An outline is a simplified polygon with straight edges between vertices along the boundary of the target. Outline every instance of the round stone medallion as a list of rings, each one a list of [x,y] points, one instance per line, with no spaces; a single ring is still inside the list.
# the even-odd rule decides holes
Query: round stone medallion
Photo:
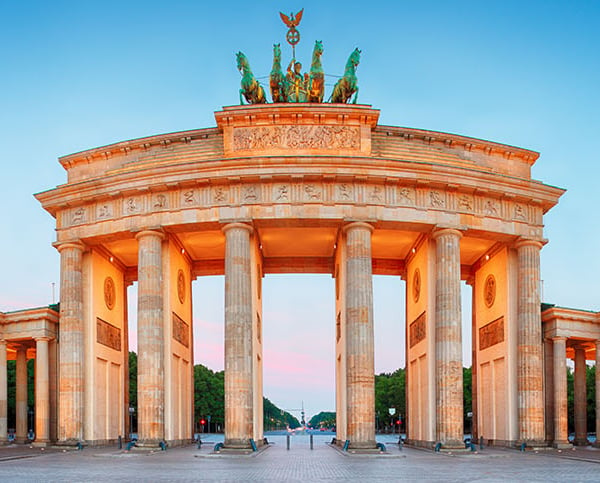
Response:
[[[421,278],[419,269],[417,268],[414,273],[413,278],[413,285],[412,289],[413,295],[413,299],[415,303],[419,300],[420,296],[421,286]]]
[[[111,310],[114,308],[116,296],[115,285],[113,279],[110,277],[106,277],[104,283],[104,297],[105,303],[108,309]]]
[[[178,271],[177,282],[177,291],[179,300],[182,305],[185,301],[186,292],[185,285],[185,277],[183,272],[181,269]]]
[[[485,304],[488,308],[492,307],[495,301],[496,293],[496,284],[495,277],[491,274],[487,276],[484,285],[484,300]]]

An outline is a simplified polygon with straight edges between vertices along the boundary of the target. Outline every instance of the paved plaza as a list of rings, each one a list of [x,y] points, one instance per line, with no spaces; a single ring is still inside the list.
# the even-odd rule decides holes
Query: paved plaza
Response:
[[[289,452],[284,435],[272,437],[272,443],[267,450],[248,456],[212,455],[213,445],[221,440],[222,436],[210,436],[204,439],[207,443],[200,450],[194,445],[153,453],[127,452],[111,448],[87,448],[81,451],[68,451],[52,448],[45,450],[25,446],[0,448],[0,481],[273,481],[393,481],[408,480],[433,481],[600,481],[600,450],[595,448],[579,449],[560,452],[555,450],[539,453],[487,448],[476,454],[436,454],[430,451],[407,448],[399,449],[392,435],[380,435],[377,440],[387,445],[388,455],[345,455],[327,445],[331,436],[314,435],[314,450],[310,449],[308,435],[292,435]]]

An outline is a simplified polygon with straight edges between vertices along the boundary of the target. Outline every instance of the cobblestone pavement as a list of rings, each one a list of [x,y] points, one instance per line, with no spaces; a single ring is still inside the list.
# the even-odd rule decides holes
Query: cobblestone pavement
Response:
[[[409,448],[400,449],[393,442],[397,438],[382,436],[377,439],[387,444],[388,455],[345,455],[325,444],[332,438],[319,435],[314,436],[314,450],[310,450],[308,435],[299,435],[291,437],[291,449],[287,451],[285,436],[270,437],[274,444],[264,451],[249,456],[211,455],[214,444],[220,440],[218,436],[204,438],[207,443],[199,450],[194,445],[153,453],[120,451],[114,448],[87,448],[81,451],[42,450],[25,446],[0,449],[0,481],[241,481],[353,481],[370,482],[409,480],[428,481],[600,481],[600,450],[592,448],[559,452],[551,451],[522,453],[515,450],[485,449],[477,454],[465,453],[454,455],[438,454],[428,451]]]

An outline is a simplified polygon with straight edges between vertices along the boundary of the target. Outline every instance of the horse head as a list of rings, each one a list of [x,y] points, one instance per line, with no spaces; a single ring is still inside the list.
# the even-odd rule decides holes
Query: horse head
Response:
[[[273,44],[273,55],[274,63],[279,63],[281,60],[281,50],[279,42],[278,44]]]
[[[350,56],[349,60],[352,64],[355,67],[359,65],[360,61],[360,57],[361,51],[357,48],[355,48],[355,49]]]
[[[322,41],[315,41],[315,47],[314,45],[313,55],[316,56],[321,56],[323,52],[323,46]]]
[[[237,67],[240,72],[247,69],[248,65],[248,61],[245,55],[240,51],[241,52],[236,53]]]

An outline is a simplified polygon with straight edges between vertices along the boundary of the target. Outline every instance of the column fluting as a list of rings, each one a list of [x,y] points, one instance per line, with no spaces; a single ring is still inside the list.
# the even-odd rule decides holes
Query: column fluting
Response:
[[[7,423],[8,394],[7,391],[7,345],[6,340],[0,338],[0,445],[6,444],[8,440],[7,433],[8,428]]]
[[[45,443],[49,442],[49,429],[50,408],[49,385],[49,337],[36,338],[35,378],[35,439],[36,443]]]
[[[16,423],[15,440],[20,443],[26,442],[27,440],[28,411],[27,402],[28,383],[27,376],[27,351],[26,347],[18,347],[16,355],[16,398],[16,403],[15,407],[16,411]]]
[[[523,240],[516,244],[518,260],[518,299],[517,316],[518,332],[517,336],[518,382],[518,412],[520,440],[524,442],[533,442],[544,445],[545,434],[543,381],[543,360],[541,318],[540,277],[540,252],[542,243],[531,240]]]
[[[164,438],[165,411],[164,404],[165,395],[164,380],[164,335],[162,247],[164,236],[162,232],[149,230],[140,232],[136,236],[138,243],[138,330],[138,428],[139,446],[157,446]]]
[[[84,247],[81,243],[66,243],[58,246],[61,259],[60,312],[60,333],[59,356],[60,363],[59,376],[59,400],[58,437],[59,441],[75,443],[83,440],[84,398],[84,325],[82,263]]]
[[[436,283],[435,306],[435,342],[436,376],[436,439],[446,447],[464,447],[463,398],[462,348],[460,279],[461,279],[460,260],[460,241],[463,235],[458,230],[442,229],[434,232],[432,236],[436,243]]]
[[[567,383],[566,360],[566,337],[553,337],[553,355],[554,409],[554,445],[557,447],[568,444],[568,423],[567,400]]]
[[[251,260],[251,249],[250,238],[253,230],[251,226],[241,223],[232,223],[223,227],[226,241],[225,256],[225,399],[225,446],[235,448],[250,446],[249,439],[253,437],[253,381],[252,346],[252,322],[253,318]]]
[[[575,437],[574,444],[584,446],[588,444],[587,437],[587,404],[586,381],[586,359],[585,348],[581,346],[575,346],[575,353],[574,388],[574,415]]]
[[[373,300],[371,238],[373,227],[366,223],[356,222],[345,226],[346,242],[346,304],[347,418],[347,437],[352,448],[374,448],[376,444],[375,437],[374,353]]]

